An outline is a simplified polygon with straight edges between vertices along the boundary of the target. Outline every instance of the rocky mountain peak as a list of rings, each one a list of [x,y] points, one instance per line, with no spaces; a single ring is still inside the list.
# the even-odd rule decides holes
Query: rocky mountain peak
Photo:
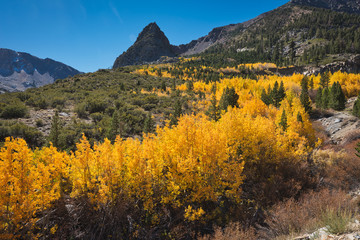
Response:
[[[113,68],[116,68],[129,65],[139,65],[144,64],[155,61],[159,59],[163,56],[167,56],[172,57],[176,56],[173,47],[170,43],[168,39],[155,22],[154,22],[147,25],[142,31],[139,35],[135,43],[125,52],[118,57],[114,63]]]
[[[315,7],[330,9],[336,11],[352,13],[360,14],[360,0],[291,0],[290,3],[298,5],[312,6]]]

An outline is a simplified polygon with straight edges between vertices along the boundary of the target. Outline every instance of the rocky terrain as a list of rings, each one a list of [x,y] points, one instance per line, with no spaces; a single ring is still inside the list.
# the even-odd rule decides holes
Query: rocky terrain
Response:
[[[114,63],[113,68],[116,68],[129,65],[137,65],[155,61],[159,59],[163,56],[173,57],[176,56],[174,51],[173,46],[170,45],[169,41],[165,35],[160,29],[155,22],[147,25],[139,35],[135,43],[125,52],[118,57]]]
[[[12,51],[14,50],[0,48],[0,93],[7,92],[22,91],[28,88],[41,86],[52,83],[56,80],[65,78],[69,76],[73,76],[80,73],[79,71],[60,62],[55,61],[49,58],[43,59],[38,58],[27,53]]]
[[[291,3],[295,4],[304,5],[322,8],[330,9],[335,11],[339,11],[359,14],[360,12],[360,0],[291,0]]]
[[[314,121],[321,124],[328,137],[328,140],[326,140],[325,144],[338,145],[344,145],[348,144],[357,139],[360,138],[360,119],[352,115],[350,111],[356,99],[357,98],[351,98],[347,100],[346,109],[348,110],[339,112],[335,111],[330,111],[325,114],[326,116]]]

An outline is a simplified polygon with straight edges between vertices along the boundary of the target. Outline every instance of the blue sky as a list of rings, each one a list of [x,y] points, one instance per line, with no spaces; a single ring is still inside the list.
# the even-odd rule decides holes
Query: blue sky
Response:
[[[169,39],[171,44],[184,44],[205,35],[215,27],[246,21],[264,12],[271,10],[288,2],[288,0],[278,0],[274,1],[262,0],[243,1],[225,0],[221,1],[205,0],[192,1],[188,0],[179,1],[139,0],[132,1],[114,0],[0,0],[0,48],[7,48],[28,53],[41,58],[51,58],[69,65],[81,71],[90,72],[103,68],[111,67],[117,56],[131,46],[142,29],[150,22],[156,22]]]

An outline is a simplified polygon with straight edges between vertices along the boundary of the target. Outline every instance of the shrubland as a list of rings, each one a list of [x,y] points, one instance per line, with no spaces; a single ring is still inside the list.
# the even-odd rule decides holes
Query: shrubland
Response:
[[[173,64],[125,68],[113,71],[104,70],[61,80],[52,85],[19,93],[0,95],[1,113],[14,104],[35,111],[55,108],[50,134],[43,139],[41,133],[22,124],[4,120],[0,156],[1,208],[0,229],[1,238],[36,238],[137,239],[151,238],[174,239],[193,239],[199,237],[206,239],[226,239],[230,236],[251,239],[259,237],[270,239],[311,230],[338,216],[348,219],[356,214],[356,209],[345,193],[358,183],[358,158],[321,149],[321,139],[317,139],[309,116],[318,103],[316,97],[319,88],[327,84],[332,97],[340,90],[345,99],[359,95],[360,75],[337,72],[333,74],[306,77],[300,74],[281,76],[259,73],[275,66],[267,63],[240,65],[235,67],[217,68],[198,65],[197,58]],[[76,113],[76,117],[65,123],[59,116],[59,112]],[[37,119],[36,126],[41,127],[46,123]],[[319,204],[322,198],[328,199],[325,203]]]

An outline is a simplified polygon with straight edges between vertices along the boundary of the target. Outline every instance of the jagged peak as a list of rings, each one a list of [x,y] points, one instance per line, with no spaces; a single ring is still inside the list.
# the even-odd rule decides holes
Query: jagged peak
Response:
[[[149,24],[142,30],[142,31],[139,35],[137,39],[137,41],[138,41],[148,36],[152,36],[157,37],[162,36],[160,37],[165,37],[165,34],[161,31],[160,27],[155,23],[157,22],[153,22]]]

